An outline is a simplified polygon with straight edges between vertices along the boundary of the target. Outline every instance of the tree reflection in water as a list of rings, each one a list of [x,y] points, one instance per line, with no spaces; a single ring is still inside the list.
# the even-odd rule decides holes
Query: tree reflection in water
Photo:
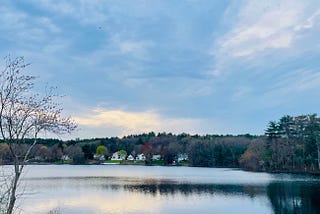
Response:
[[[267,193],[273,207],[274,213],[308,213],[315,214],[320,213],[320,187],[319,183],[301,182],[279,182],[277,183],[272,183],[268,185],[267,189]]]
[[[210,194],[212,195],[216,194],[231,195],[246,195],[250,197],[254,197],[257,195],[261,195],[266,193],[264,186],[257,186],[251,185],[243,186],[245,185],[222,184],[184,184],[162,183],[156,183],[152,184],[150,183],[148,184],[138,184],[124,185],[123,188],[128,191],[140,192],[140,193],[156,195],[159,194],[164,196],[180,194],[187,196],[192,195]]]
[[[239,198],[259,198],[263,201],[269,199],[268,207],[275,213],[309,213],[313,214],[320,213],[320,183],[318,178],[307,179],[295,176],[289,178],[278,178],[270,183],[251,184],[243,183],[209,183],[183,182],[173,179],[129,178],[131,177],[75,177],[63,178],[33,179],[28,180],[34,184],[33,189],[39,189],[37,185],[44,186],[48,189],[55,189],[58,187],[63,188],[96,190],[97,191],[128,192],[142,194],[159,199],[159,197],[171,199],[178,195],[183,196],[178,198],[183,198],[206,195],[217,196],[222,196],[226,199],[235,196]],[[54,184],[52,186],[48,184]]]
[[[209,194],[213,195],[217,194],[230,195],[248,196],[253,198],[257,196],[267,196],[271,203],[274,213],[313,213],[315,214],[320,213],[320,187],[319,182],[275,182],[268,185],[250,185],[218,184],[200,184],[176,183],[168,181],[149,181],[151,180],[137,184],[131,184],[123,185],[124,190],[143,193],[146,194],[167,196],[172,195],[181,194],[186,196],[193,195]]]

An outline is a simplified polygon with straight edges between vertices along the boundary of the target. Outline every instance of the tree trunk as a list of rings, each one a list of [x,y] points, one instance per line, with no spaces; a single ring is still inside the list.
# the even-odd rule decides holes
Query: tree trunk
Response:
[[[12,214],[14,210],[16,199],[16,193],[18,185],[19,177],[20,179],[21,172],[19,168],[19,165],[15,163],[15,168],[14,179],[13,179],[11,188],[10,195],[9,205],[7,210],[7,214]]]

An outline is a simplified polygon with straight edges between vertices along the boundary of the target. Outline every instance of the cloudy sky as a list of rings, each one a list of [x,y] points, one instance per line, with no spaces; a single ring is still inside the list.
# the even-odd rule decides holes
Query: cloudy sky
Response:
[[[31,63],[26,72],[39,76],[38,86],[46,83],[58,87],[58,92],[66,95],[61,101],[66,115],[71,115],[79,123],[79,129],[68,138],[83,138],[117,136],[153,131],[158,132],[213,134],[240,134],[244,133],[263,134],[268,121],[275,120],[286,114],[295,115],[320,112],[320,1],[298,1],[293,0],[255,1],[238,0],[230,1],[194,0],[120,0],[60,1],[40,0],[2,0],[0,6],[0,56],[24,56],[26,61]]]

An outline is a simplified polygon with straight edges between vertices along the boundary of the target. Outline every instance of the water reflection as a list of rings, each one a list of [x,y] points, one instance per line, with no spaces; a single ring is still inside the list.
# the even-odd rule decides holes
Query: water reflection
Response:
[[[320,187],[319,183],[302,182],[294,183],[296,182],[290,183],[286,182],[271,183],[267,188],[267,194],[272,205],[274,213],[320,213]]]
[[[147,184],[131,185],[127,185],[123,186],[124,189],[131,192],[140,192],[146,194],[157,195],[157,194],[166,196],[171,195],[181,194],[185,196],[194,195],[209,194],[214,195],[218,194],[229,195],[246,195],[251,197],[255,197],[256,195],[260,195],[265,193],[265,187],[261,186],[247,185],[249,186],[226,184],[227,185],[206,184],[181,184],[160,183],[156,184]]]
[[[156,213],[204,213],[249,213],[320,213],[320,181],[317,177],[289,175],[275,175],[259,173],[250,173],[234,170],[182,168],[172,170],[172,168],[137,168],[140,172],[135,174],[132,167],[105,168],[99,167],[95,168],[87,167],[92,172],[84,171],[85,167],[78,168],[72,168],[73,172],[56,177],[46,175],[46,176],[27,177],[24,181],[28,189],[23,207],[23,213],[37,214],[46,213],[51,209],[57,207],[61,208],[63,214],[86,213],[100,214],[107,213]],[[62,169],[70,168],[61,166],[61,170],[55,167],[55,173],[62,172]],[[131,170],[131,174],[127,172]],[[229,179],[221,179],[225,177]]]
[[[181,194],[185,196],[194,195],[209,194],[213,195],[217,194],[232,195],[245,195],[250,197],[254,197],[258,195],[266,195],[266,186],[259,184],[248,185],[240,184],[210,184],[206,183],[202,184],[192,183],[182,183],[174,180],[166,179],[141,179],[129,178],[107,177],[83,177],[79,178],[75,177],[70,177],[68,178],[57,178],[35,179],[27,179],[29,185],[32,185],[32,189],[36,190],[44,186],[48,189],[66,188],[97,189],[103,189],[116,191],[121,190],[121,191],[136,192],[153,195],[164,195],[162,196]]]
[[[139,179],[129,178],[107,177],[72,177],[68,178],[33,179],[29,179],[29,183],[33,184],[32,189],[38,189],[45,186],[48,189],[62,189],[69,188],[97,190],[116,192],[121,192],[136,193],[146,195],[153,197],[172,197],[178,195],[181,197],[189,197],[205,195],[220,196],[233,196],[254,198],[260,196],[267,197],[271,203],[273,212],[276,213],[320,213],[320,186],[318,182],[303,182],[305,181],[295,182],[282,181],[273,182],[267,185],[246,185],[242,184],[238,185],[232,184],[209,184],[179,183],[178,181],[167,179]],[[79,204],[74,202],[74,204]]]

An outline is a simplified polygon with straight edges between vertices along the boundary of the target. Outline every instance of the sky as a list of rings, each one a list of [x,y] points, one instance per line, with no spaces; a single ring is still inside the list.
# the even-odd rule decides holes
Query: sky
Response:
[[[57,86],[58,93],[65,95],[60,101],[66,116],[71,115],[80,127],[70,136],[53,136],[59,138],[87,138],[119,136],[149,132],[162,132],[200,134],[263,134],[269,121],[276,120],[285,115],[295,115],[319,113],[320,99],[320,1],[276,0],[265,1],[255,0],[214,1],[210,0],[92,0],[88,1],[52,0],[2,0],[0,6],[0,57],[11,56],[24,56],[25,60],[32,64],[24,71],[38,77],[36,90],[41,91],[43,85]],[[4,59],[0,63],[3,69]]]

